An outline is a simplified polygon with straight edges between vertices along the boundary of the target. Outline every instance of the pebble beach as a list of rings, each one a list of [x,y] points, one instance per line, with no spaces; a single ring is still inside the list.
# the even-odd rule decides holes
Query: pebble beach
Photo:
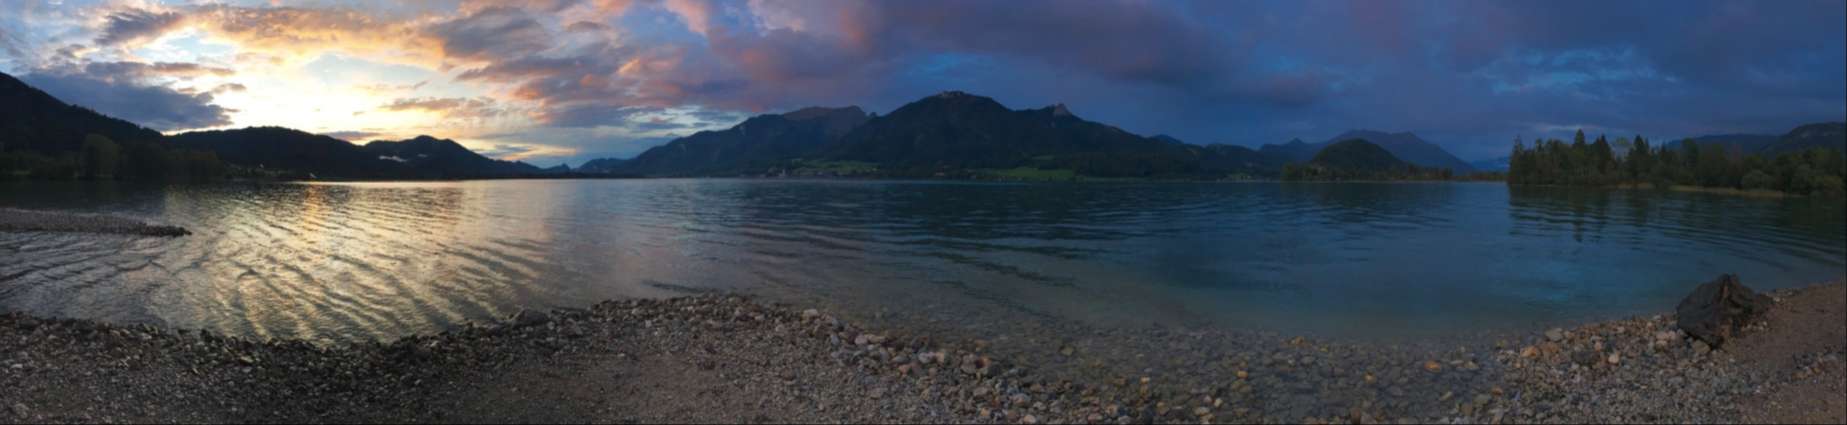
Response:
[[[385,342],[328,346],[292,340],[256,340],[186,329],[0,314],[0,422],[481,422],[1130,423],[1583,423],[1842,422],[1847,411],[1843,346],[1847,344],[1847,287],[1837,282],[1769,292],[1774,305],[1719,348],[1678,330],[1672,312],[1437,345],[1334,341],[1245,330],[1205,328],[1098,329],[1056,324],[1033,337],[985,339],[950,331],[854,322],[845,314],[727,294],[606,301],[585,309],[521,312],[503,320]],[[0,231],[74,231],[144,235],[184,234],[182,230],[115,218],[0,210]]]

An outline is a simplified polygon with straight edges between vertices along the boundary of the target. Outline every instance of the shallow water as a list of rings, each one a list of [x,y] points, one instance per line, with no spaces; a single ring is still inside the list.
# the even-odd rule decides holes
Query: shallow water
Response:
[[[1746,198],[1709,194],[1509,187],[1494,183],[1332,184],[1240,183],[1046,184],[854,181],[700,180],[547,180],[383,183],[234,184],[158,187],[90,183],[0,182],[0,206],[114,213],[186,227],[195,234],[173,239],[40,233],[0,234],[0,309],[330,342],[385,339],[504,316],[522,308],[580,307],[615,296],[665,296],[702,291],[736,291],[796,302],[815,301],[861,314],[930,317],[953,326],[981,327],[1019,317],[1058,319],[1102,326],[1139,326],[1151,323],[1242,328],[1343,337],[1410,337],[1496,329],[1522,329],[1669,309],[1691,286],[1727,272],[1740,273],[1747,285],[1767,289],[1838,279],[1847,272],[1847,217],[1839,200]]]

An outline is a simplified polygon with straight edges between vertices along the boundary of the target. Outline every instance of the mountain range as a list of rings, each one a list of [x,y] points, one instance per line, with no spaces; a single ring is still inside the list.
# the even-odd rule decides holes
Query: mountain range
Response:
[[[1466,173],[1476,171],[1472,165],[1454,156],[1437,145],[1428,142],[1409,132],[1389,133],[1370,130],[1351,130],[1319,143],[1309,144],[1297,139],[1284,144],[1267,144],[1260,147],[1260,152],[1285,158],[1293,162],[1308,162],[1324,148],[1342,141],[1359,139],[1366,140],[1384,149],[1399,159],[1421,167],[1432,168],[1447,168],[1456,173]]]
[[[411,179],[503,177],[544,174],[548,171],[524,163],[494,160],[471,151],[453,141],[424,136],[402,141],[376,141],[360,146],[340,139],[279,127],[252,127],[240,129],[199,131],[167,136],[124,120],[109,117],[83,107],[68,104],[5,73],[0,73],[0,153],[15,151],[54,157],[81,151],[88,135],[97,135],[130,147],[151,147],[179,151],[208,152],[227,163],[281,176],[364,179]]]
[[[1727,151],[1735,154],[1773,156],[1804,151],[1815,148],[1833,149],[1837,152],[1847,152],[1847,123],[1839,122],[1805,124],[1780,135],[1742,134],[1713,135],[1687,138],[1702,147],[1716,145],[1725,146]],[[1683,141],[1671,141],[1666,146],[1670,148],[1678,148]]]
[[[1343,140],[1366,139],[1410,163],[1427,168],[1448,168],[1462,174],[1474,168],[1413,134],[1356,130],[1315,145],[1301,142],[1265,146],[1260,150],[1225,144],[1194,145],[1166,135],[1140,136],[1113,126],[1083,119],[1062,104],[1033,109],[1012,110],[990,98],[957,91],[947,91],[908,103],[883,116],[871,115],[856,107],[802,109],[791,113],[758,115],[728,129],[696,133],[650,149],[632,159],[598,159],[585,163],[578,171],[623,172],[653,176],[793,174],[802,175],[855,175],[912,177],[948,176],[999,177],[1022,175],[1169,178],[1220,178],[1238,176],[1276,176],[1284,164],[1309,162],[1323,148]]]
[[[78,150],[87,134],[97,134],[119,141],[146,141],[159,140],[162,136],[159,132],[122,120],[106,116],[83,107],[68,104],[5,73],[0,73],[0,151],[17,150],[44,152],[65,152]]]
[[[1381,145],[1359,138],[1350,138],[1328,145],[1315,154],[1308,164],[1313,166],[1367,173],[1385,172],[1405,168],[1411,164],[1399,158]]]
[[[951,90],[910,102],[882,116],[855,107],[810,107],[786,113],[757,115],[727,129],[695,133],[649,149],[631,159],[594,159],[579,166],[542,169],[525,163],[490,159],[451,141],[423,135],[402,141],[377,140],[362,145],[278,126],[190,132],[169,136],[62,101],[0,72],[0,153],[22,152],[54,157],[80,151],[88,135],[100,135],[120,143],[211,154],[231,165],[278,176],[367,179],[423,179],[540,176],[729,176],[776,174],[879,177],[1038,178],[1104,177],[1205,179],[1278,176],[1286,164],[1312,164],[1328,149],[1358,139],[1408,165],[1463,174],[1479,169],[1411,133],[1352,130],[1316,144],[1298,140],[1253,149],[1230,144],[1190,144],[1166,135],[1143,136],[1081,117],[1062,104],[1032,109],[1011,109],[990,98]],[[1725,135],[1694,139],[1702,143],[1728,143],[1747,153],[1784,153],[1822,146],[1847,151],[1842,122],[1802,126],[1782,136]],[[1337,157],[1370,158],[1369,149],[1345,146]],[[1481,163],[1480,169],[1494,169],[1505,160]],[[1329,159],[1318,166],[1346,167]]]

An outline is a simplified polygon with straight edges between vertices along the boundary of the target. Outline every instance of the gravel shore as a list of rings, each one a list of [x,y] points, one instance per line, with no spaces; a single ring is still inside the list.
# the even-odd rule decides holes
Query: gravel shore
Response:
[[[190,231],[174,226],[149,224],[127,218],[102,215],[0,208],[0,232],[62,232],[112,234],[171,237],[189,235]]]
[[[251,341],[194,332],[12,315],[0,316],[0,422],[869,422],[1142,423],[1631,422],[1842,422],[1847,396],[1842,358],[1847,336],[1847,291],[1837,283],[1772,293],[1778,306],[1738,338],[1717,351],[1674,331],[1672,315],[1602,322],[1486,343],[1484,347],[1405,347],[1242,336],[1179,330],[1109,336],[1107,346],[1088,339],[1047,352],[1009,349],[1001,341],[959,340],[889,329],[863,329],[826,312],[721,295],[603,302],[589,309],[520,314],[493,326],[475,326],[383,344],[319,347],[297,341]],[[1165,367],[1137,376],[1109,363],[1120,355]]]

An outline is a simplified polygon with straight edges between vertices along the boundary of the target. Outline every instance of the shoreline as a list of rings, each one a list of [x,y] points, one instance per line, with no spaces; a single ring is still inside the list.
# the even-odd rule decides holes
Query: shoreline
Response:
[[[21,232],[43,232],[105,234],[168,237],[191,235],[190,231],[177,226],[151,224],[130,218],[100,214],[89,214],[58,211],[34,210],[0,207],[0,233]]]
[[[1109,346],[1071,343],[1050,352],[1023,353],[1014,341],[963,340],[900,329],[864,329],[825,312],[725,295],[604,301],[589,309],[519,314],[505,322],[383,342],[325,348],[298,341],[254,341],[191,331],[4,314],[0,322],[0,421],[9,422],[433,422],[467,421],[816,422],[1194,423],[1301,422],[1638,422],[1841,421],[1843,399],[1843,283],[1771,291],[1779,305],[1724,350],[1705,349],[1673,330],[1672,314],[1597,322],[1495,342],[1493,348],[1408,348],[1287,338],[1222,341],[1228,334],[1179,329],[1111,336]],[[1124,371],[1107,363],[1114,355],[1155,356],[1165,370]]]

